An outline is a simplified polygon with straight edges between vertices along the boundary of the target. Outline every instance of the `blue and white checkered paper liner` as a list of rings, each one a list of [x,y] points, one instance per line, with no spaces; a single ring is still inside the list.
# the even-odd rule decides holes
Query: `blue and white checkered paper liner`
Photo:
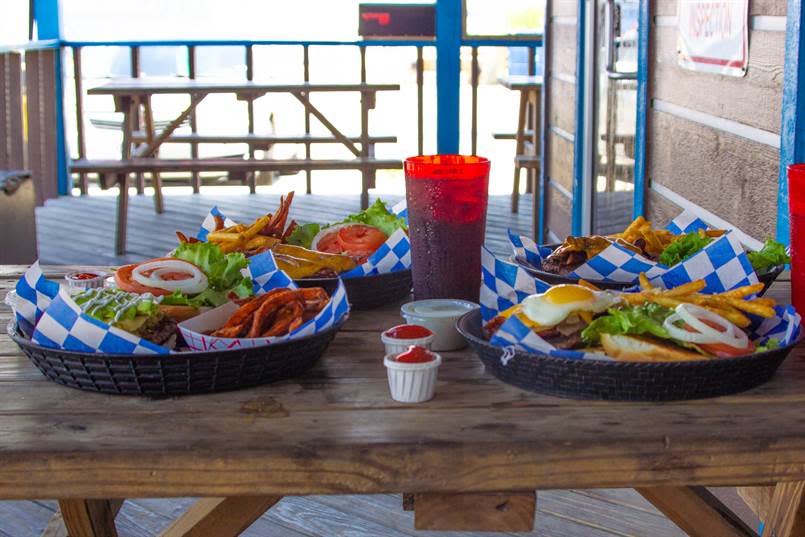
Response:
[[[42,272],[37,260],[23,275],[18,281],[15,288],[16,296],[11,304],[20,330],[25,336],[30,338],[34,332],[34,328],[44,312],[56,297],[59,291],[58,283],[48,280]]]
[[[551,285],[531,275],[517,264],[499,259],[486,248],[482,246],[482,277],[480,293],[480,300],[482,319],[487,322],[503,311],[521,302],[528,296],[546,291]]]
[[[490,339],[491,344],[509,349],[564,358],[577,359],[597,359],[612,360],[603,354],[558,349],[537,335],[516,316],[510,316]],[[776,339],[783,346],[796,342],[799,337],[801,329],[801,320],[800,316],[791,305],[774,307],[777,314],[774,318],[765,319],[753,316],[753,323],[750,329],[750,339],[757,344],[764,344],[770,339]]]
[[[215,217],[219,217],[223,218],[224,226],[228,227],[236,225],[236,223],[227,217],[219,210],[217,206],[214,206],[209,212],[202,223],[196,237],[201,241],[206,241],[207,235],[211,232],[216,230],[216,221]]]
[[[128,354],[168,354],[170,350],[138,337],[121,329],[109,325],[85,314],[64,288],[60,292],[45,311],[37,324],[32,337],[33,342],[46,347],[74,351],[93,353]]]
[[[727,232],[688,259],[670,268],[639,255],[617,244],[611,245],[570,273],[568,277],[596,281],[609,281],[625,283],[636,283],[642,271],[656,285],[662,287],[674,287],[696,279],[704,279],[707,284],[703,292],[714,293],[758,282],[757,277],[743,248],[734,233]],[[551,254],[551,249],[537,245],[527,237],[517,235],[509,231],[509,239],[516,257],[522,258],[535,267],[539,267],[546,256]],[[666,229],[678,234],[707,228],[706,223],[686,210],[667,225]]]
[[[402,230],[397,230],[361,265],[340,275],[341,278],[352,278],[394,272],[411,268],[411,249],[408,235]],[[226,226],[236,225],[235,222],[227,218],[217,207],[213,207],[203,222],[197,236],[199,240],[205,241],[209,232],[215,229],[215,216],[223,217]],[[392,208],[392,213],[407,219],[407,206],[404,199]]]
[[[195,351],[203,351],[222,350],[263,346],[312,335],[338,324],[349,312],[346,290],[340,279],[337,288],[327,305],[313,318],[288,335],[268,338],[219,338],[186,328],[187,323],[194,323],[204,319],[193,319],[178,325],[188,346]],[[277,267],[271,252],[267,251],[251,258],[249,267],[253,278],[255,293],[259,296],[273,289],[280,288],[297,289],[296,285],[291,278]],[[201,315],[215,317],[226,305]]]

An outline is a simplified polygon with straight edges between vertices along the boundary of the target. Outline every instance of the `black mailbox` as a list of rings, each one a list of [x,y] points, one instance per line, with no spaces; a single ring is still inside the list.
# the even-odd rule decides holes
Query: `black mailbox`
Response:
[[[400,38],[404,37],[431,38],[435,37],[435,5],[431,4],[359,4],[359,36],[373,38]]]

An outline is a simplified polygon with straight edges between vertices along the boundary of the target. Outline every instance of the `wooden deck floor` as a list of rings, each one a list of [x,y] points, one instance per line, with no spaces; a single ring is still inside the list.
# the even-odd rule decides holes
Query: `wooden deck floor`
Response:
[[[118,264],[160,256],[177,245],[174,231],[179,230],[193,236],[211,207],[216,205],[229,216],[238,221],[251,220],[262,214],[274,211],[278,205],[279,195],[269,194],[220,195],[205,193],[197,195],[170,195],[170,189],[166,189],[165,212],[160,215],[155,214],[151,196],[132,196],[130,206],[127,256],[117,257],[113,254],[116,196],[64,197],[47,201],[46,206],[36,209],[40,260],[44,263],[87,264]],[[530,234],[531,222],[530,195],[521,197],[520,212],[514,215],[510,211],[510,197],[492,195],[488,212],[487,243],[495,252],[510,253],[510,248],[506,239],[506,229],[510,228],[525,234]],[[347,196],[303,195],[295,196],[290,217],[301,223],[337,221],[360,208],[358,195]],[[382,196],[390,205],[400,200],[402,196]]]
[[[537,503],[538,511],[534,532],[523,534],[414,531],[413,514],[402,510],[400,495],[290,497],[283,499],[243,533],[244,537],[486,537],[510,535],[529,537],[679,537],[686,535],[631,489],[585,491],[540,491]],[[120,537],[148,537],[157,535],[193,501],[188,498],[178,499],[142,499],[126,501],[116,520]],[[0,503],[0,537],[33,537],[41,534],[56,509],[55,501],[14,501]]]

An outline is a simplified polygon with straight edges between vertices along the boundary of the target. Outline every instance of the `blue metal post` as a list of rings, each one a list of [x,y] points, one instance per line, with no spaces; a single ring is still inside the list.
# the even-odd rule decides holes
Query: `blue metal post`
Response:
[[[72,187],[72,180],[68,172],[68,155],[64,119],[64,103],[62,65],[62,51],[59,47],[56,51],[56,67],[55,86],[56,118],[57,158],[57,180],[58,192],[61,196],[70,194]],[[37,40],[61,40],[61,11],[60,0],[35,0],[34,5],[34,18],[37,29]]]
[[[638,20],[638,54],[637,77],[636,128],[635,165],[633,219],[645,214],[647,158],[647,119],[649,107],[648,94],[649,51],[650,17],[650,0],[640,0]]]
[[[786,38],[784,82],[783,88],[781,130],[780,169],[778,193],[778,207],[776,237],[778,241],[788,244],[790,237],[788,205],[788,193],[787,166],[793,163],[802,163],[805,159],[805,49],[805,26],[803,26],[803,4],[801,0],[788,0]]]
[[[443,154],[454,154],[459,152],[459,104],[460,82],[460,51],[462,40],[463,27],[462,20],[462,0],[437,0],[436,4],[437,100],[437,152]]]
[[[574,150],[574,162],[572,191],[573,197],[571,234],[577,236],[582,234],[582,222],[584,205],[583,201],[585,174],[584,166],[585,158],[585,153],[588,149],[585,138],[585,130],[586,94],[585,90],[586,82],[586,0],[578,0],[577,24],[576,91],[576,108]]]

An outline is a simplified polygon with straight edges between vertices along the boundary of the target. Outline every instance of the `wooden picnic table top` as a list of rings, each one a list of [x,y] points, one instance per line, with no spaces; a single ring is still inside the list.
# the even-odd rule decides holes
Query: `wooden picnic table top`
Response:
[[[682,484],[735,485],[802,479],[805,473],[805,351],[797,348],[769,383],[743,394],[714,399],[656,404],[569,400],[535,394],[506,385],[486,373],[471,350],[444,353],[435,399],[419,405],[395,403],[389,396],[379,332],[401,321],[396,303],[378,310],[354,313],[318,365],[299,378],[257,388],[226,393],[159,399],[91,394],[63,387],[47,381],[4,334],[0,339],[0,498],[101,498],[333,493],[510,491],[555,488],[633,487]],[[0,266],[0,296],[12,287],[24,267]],[[787,301],[789,282],[776,282],[770,296]],[[47,276],[60,277],[71,267],[43,267]],[[10,320],[9,309],[2,309],[2,322]]]
[[[121,78],[112,80],[105,84],[89,89],[87,94],[94,95],[131,96],[136,95],[203,93],[225,93],[248,94],[285,93],[298,91],[307,92],[362,92],[395,91],[400,89],[399,84],[344,83],[334,84],[301,83],[297,84],[280,84],[251,81],[212,81],[182,78],[148,77],[140,78]]]
[[[512,90],[538,89],[543,86],[543,76],[519,75],[513,75],[508,77],[502,77],[498,79],[499,83],[505,87]]]

